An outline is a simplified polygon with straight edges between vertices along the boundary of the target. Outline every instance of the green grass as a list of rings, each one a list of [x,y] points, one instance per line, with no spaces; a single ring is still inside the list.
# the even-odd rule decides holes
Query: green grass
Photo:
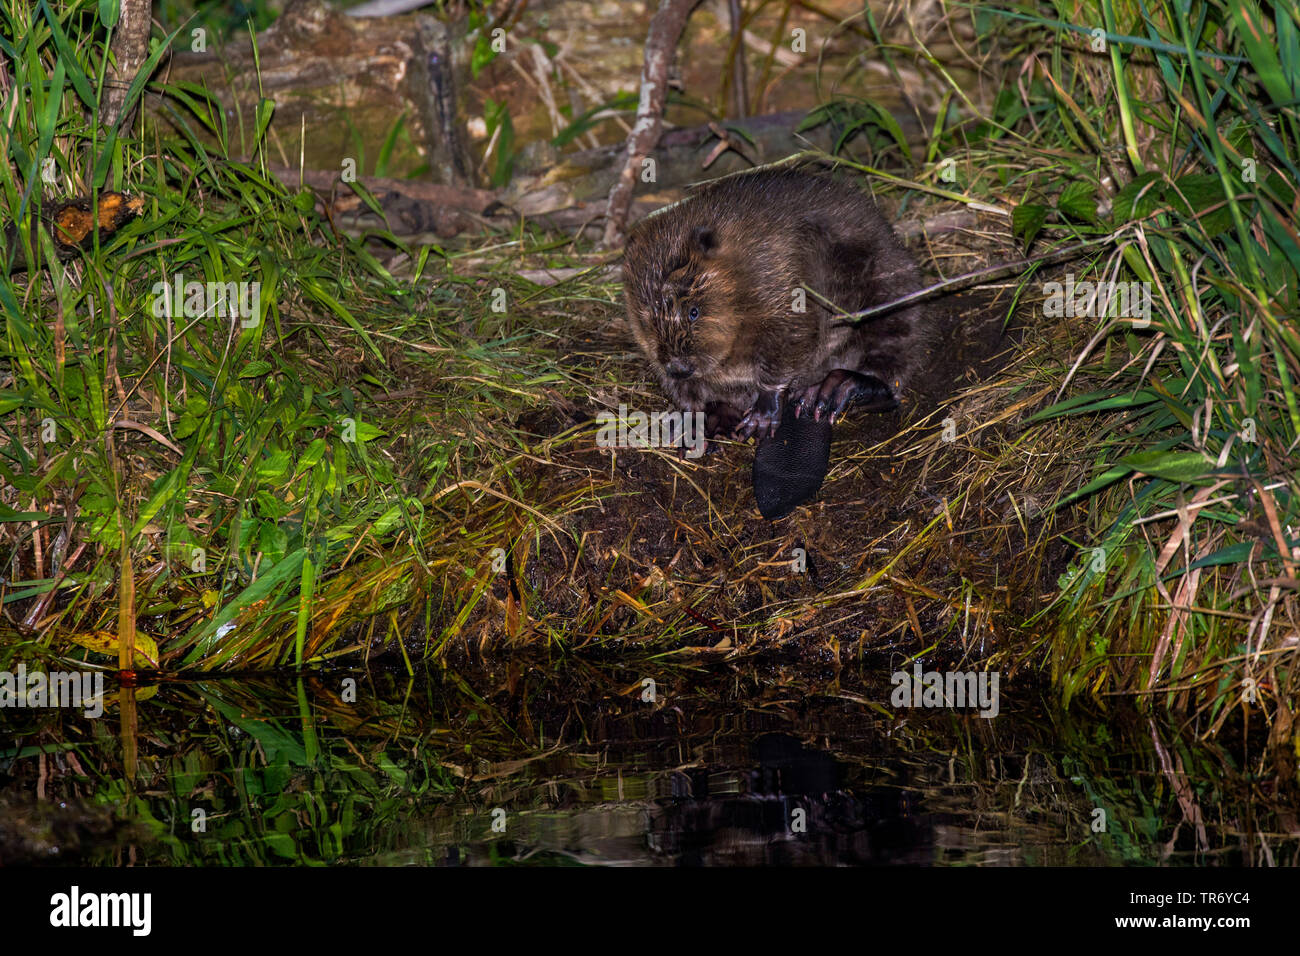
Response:
[[[1040,646],[1066,699],[1081,692],[1145,695],[1201,715],[1204,727],[1217,728],[1235,708],[1254,703],[1269,711],[1296,698],[1298,505],[1296,459],[1300,422],[1294,390],[1300,359],[1296,324],[1300,248],[1294,226],[1300,59],[1297,5],[1098,3],[1008,7],[1006,17],[1034,31],[1044,68],[1026,83],[1029,99],[1009,96],[963,146],[997,153],[1001,193],[1018,201],[1014,224],[1024,240],[1118,236],[1077,278],[1145,282],[1152,290],[1150,325],[1114,315],[1099,315],[1088,344],[1064,368],[1058,402],[1035,417],[1071,421],[1089,438],[1090,481],[1062,495],[1057,506],[1086,508],[1089,528],[1058,600],[1039,619],[1049,636]],[[1091,25],[1103,27],[1106,49],[1092,47]]]
[[[4,35],[23,38],[6,52],[21,71],[14,125],[5,135],[0,188],[15,219],[36,215],[53,198],[121,188],[147,198],[144,215],[78,263],[61,266],[46,249],[50,270],[0,279],[5,325],[0,464],[7,583],[2,597],[10,622],[63,650],[122,629],[105,597],[135,589],[133,616],[161,624],[169,638],[156,667],[278,666],[335,651],[355,613],[368,618],[416,598],[413,565],[434,569],[445,561],[428,550],[453,530],[468,549],[478,543],[427,502],[449,467],[487,476],[517,448],[508,428],[478,438],[477,416],[513,413],[541,385],[563,378],[510,328],[511,316],[492,312],[489,291],[501,286],[515,302],[533,288],[505,272],[489,284],[456,270],[454,255],[435,248],[419,251],[402,281],[390,275],[361,242],[336,234],[316,211],[311,193],[290,194],[264,171],[260,139],[249,163],[228,159],[222,115],[195,89],[152,88],[185,138],[132,140],[121,131],[96,129],[83,119],[98,101],[101,46],[88,29],[95,3],[27,7],[14,1],[4,8]],[[213,315],[166,315],[156,287],[177,278],[260,284],[260,314],[244,322]],[[430,594],[457,593],[469,585],[463,571],[448,582],[428,581]],[[328,630],[309,627],[311,597]],[[222,150],[205,149],[199,131],[218,137]],[[39,184],[47,160],[52,160],[55,185]],[[471,568],[485,560],[487,546],[463,562]],[[416,389],[399,402],[384,399],[414,384]]]
[[[520,262],[591,263],[584,250],[520,231],[416,253],[392,276],[366,243],[336,234],[308,194],[286,191],[262,166],[270,103],[259,107],[256,142],[231,144],[222,115],[198,89],[144,85],[180,134],[96,128],[105,42],[90,0],[38,5],[3,0],[0,27],[16,81],[7,101],[0,189],[11,219],[23,223],[57,198],[123,188],[147,199],[142,218],[78,261],[46,270],[0,278],[6,324],[0,399],[0,539],[6,624],[60,655],[134,644],[148,666],[203,669],[284,666],[370,651],[404,634],[403,652],[444,656],[452,642],[529,641],[567,646],[618,639],[657,648],[718,642],[691,614],[723,620],[701,602],[725,595],[711,580],[666,580],[658,557],[638,549],[636,528],[594,560],[574,516],[627,493],[612,469],[601,478],[580,427],[539,442],[517,424],[521,415],[625,387],[628,370],[612,357],[556,360],[575,340],[558,332],[576,310],[604,323],[618,311],[616,284],[592,275],[543,291],[514,275]],[[847,128],[837,147],[860,167],[877,169],[876,152],[916,164],[894,180],[914,203],[976,202],[1011,211],[1009,226],[1031,252],[1093,238],[1099,251],[1071,268],[1078,277],[1149,283],[1150,325],[1110,314],[1064,322],[1043,317],[1037,293],[1053,274],[1028,273],[1019,292],[1043,347],[1003,376],[999,402],[970,433],[988,439],[943,454],[967,454],[945,522],[928,522],[907,562],[885,567],[862,557],[835,599],[774,597],[770,574],[736,620],[735,634],[785,633],[791,620],[888,585],[902,588],[950,644],[960,615],[1000,629],[999,656],[1046,666],[1065,698],[1119,693],[1195,715],[1206,732],[1251,706],[1275,716],[1295,700],[1300,631],[1297,479],[1300,245],[1294,223],[1300,137],[1300,12],[1295,4],[1096,2],[976,5],[971,55],[1002,85],[986,111],[922,40],[880,47],[891,70],[918,59],[939,88],[939,115],[918,152],[870,102],[842,98],[813,116]],[[1045,603],[1005,601],[1006,581],[960,570],[913,582],[912,558],[946,554],[960,525],[996,496],[1055,495],[1055,516],[1079,550]],[[261,283],[258,323],[156,315],[154,285],[175,278]],[[731,547],[737,561],[769,561],[780,549],[747,541]],[[513,590],[488,571],[498,546],[511,553]],[[551,579],[530,585],[527,567],[549,549]],[[1023,563],[1040,564],[1052,534],[1042,534]],[[956,160],[955,182],[933,176],[945,157]],[[508,311],[491,310],[494,289],[505,289]]]

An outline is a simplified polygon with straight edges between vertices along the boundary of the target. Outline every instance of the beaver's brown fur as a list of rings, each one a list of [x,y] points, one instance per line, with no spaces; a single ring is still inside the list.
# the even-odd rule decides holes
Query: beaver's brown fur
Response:
[[[927,363],[932,343],[921,308],[912,305],[857,323],[831,320],[836,313],[813,294],[799,292],[805,285],[844,312],[859,312],[921,288],[920,271],[870,199],[855,187],[823,176],[792,170],[775,170],[737,176],[707,185],[680,204],[649,217],[632,230],[625,249],[624,278],[628,320],[636,340],[670,398],[685,410],[708,412],[711,432],[745,437],[770,434],[778,423],[784,399],[817,416],[834,415],[865,389],[895,403]]]

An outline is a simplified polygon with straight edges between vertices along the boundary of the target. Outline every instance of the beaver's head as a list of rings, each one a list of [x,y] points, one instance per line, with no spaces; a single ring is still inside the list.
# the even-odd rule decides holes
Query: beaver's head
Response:
[[[697,225],[684,231],[656,229],[652,220],[630,235],[625,254],[624,277],[629,324],[640,348],[665,381],[688,385],[693,379],[705,383],[728,376],[723,372],[742,328],[736,283],[737,270],[715,228]]]

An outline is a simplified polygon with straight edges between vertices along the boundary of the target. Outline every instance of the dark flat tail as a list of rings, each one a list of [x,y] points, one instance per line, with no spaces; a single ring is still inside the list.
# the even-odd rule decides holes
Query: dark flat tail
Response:
[[[762,516],[770,521],[789,515],[796,507],[817,495],[828,471],[831,439],[831,423],[827,417],[816,422],[810,414],[796,417],[794,403],[785,403],[780,424],[775,434],[759,443],[755,453],[752,480],[756,502]]]

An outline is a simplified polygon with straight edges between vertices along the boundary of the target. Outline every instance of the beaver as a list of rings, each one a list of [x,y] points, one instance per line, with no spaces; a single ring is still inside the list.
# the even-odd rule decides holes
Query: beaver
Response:
[[[922,308],[912,304],[857,323],[834,317],[884,304],[922,287],[920,271],[874,203],[856,187],[821,174],[787,168],[755,171],[706,184],[682,202],[648,216],[631,231],[624,252],[625,301],[630,329],[668,396],[683,410],[705,412],[706,434],[744,440],[773,436],[781,422],[783,401],[793,407],[793,415],[833,420],[854,400],[869,399],[876,410],[896,407],[920,371],[925,370],[933,342]]]

